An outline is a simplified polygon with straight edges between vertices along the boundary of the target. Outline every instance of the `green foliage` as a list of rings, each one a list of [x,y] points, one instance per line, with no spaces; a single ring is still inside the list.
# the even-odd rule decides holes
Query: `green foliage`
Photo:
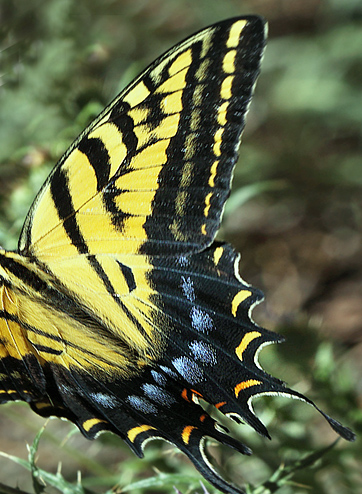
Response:
[[[254,12],[266,16],[270,23],[270,37],[256,94],[248,119],[232,194],[226,211],[223,234],[243,254],[242,277],[266,291],[266,302],[256,311],[255,320],[288,336],[286,344],[263,350],[260,358],[265,368],[316,400],[319,406],[362,433],[360,348],[361,301],[362,215],[361,192],[362,10],[360,0],[321,0],[317,2],[252,1],[124,0],[35,0],[21,1],[1,0],[0,9],[0,245],[14,249],[26,212],[52,166],[87,123],[149,62],[175,42],[199,28],[226,17]],[[0,431],[2,455],[0,459],[0,492],[45,492],[84,493],[113,492],[114,485],[134,494],[165,492],[202,492],[198,476],[184,456],[162,443],[148,446],[143,461],[136,458],[116,437],[106,434],[90,444],[77,432],[64,439],[74,427],[53,420],[41,437],[38,433],[26,460],[20,458],[43,422],[23,405],[0,406]],[[248,494],[276,493],[281,494],[352,494],[361,491],[362,448],[359,440],[349,446],[341,441],[332,450],[328,446],[336,437],[309,406],[277,398],[258,399],[254,405],[274,440],[269,443],[247,427],[228,425],[255,453],[250,459],[220,447],[210,449],[226,473],[238,485],[247,485]],[[20,466],[12,470],[10,458]],[[60,458],[64,467],[56,469]],[[30,472],[22,477],[22,467]]]
[[[157,472],[154,476],[124,485],[123,474],[119,477],[110,475],[100,476],[92,481],[83,483],[80,474],[76,482],[68,482],[62,474],[60,466],[54,474],[38,467],[36,459],[40,440],[45,428],[44,426],[37,434],[32,445],[28,447],[28,459],[24,460],[20,458],[0,451],[0,455],[18,464],[30,472],[32,480],[33,489],[35,494],[44,494],[46,486],[51,486],[64,494],[95,494],[95,491],[85,487],[85,485],[96,485],[111,486],[115,484],[121,488],[123,492],[142,493],[156,490],[166,492],[184,486],[187,492],[193,492],[200,487],[200,482],[197,476],[172,473]],[[267,481],[257,487],[245,485],[246,494],[265,494],[276,492],[284,485],[295,485],[291,480],[296,471],[313,467],[329,451],[335,446],[336,442],[327,447],[314,452],[292,462],[287,465],[280,465]],[[211,492],[201,484],[205,494],[211,494],[218,491],[210,486]],[[7,493],[7,486],[0,484],[1,492]],[[114,488],[105,490],[105,494],[110,494],[114,492]]]
[[[45,486],[50,485],[57,488],[61,492],[65,494],[91,494],[91,492],[82,487],[81,482],[77,482],[77,484],[73,484],[65,480],[61,473],[60,468],[55,475],[37,467],[36,462],[36,456],[40,439],[44,429],[44,426],[36,436],[32,445],[28,449],[28,460],[23,460],[20,458],[0,452],[0,455],[11,460],[30,471],[32,479],[33,489],[35,494],[42,494],[45,490]],[[1,489],[5,490],[4,485]]]

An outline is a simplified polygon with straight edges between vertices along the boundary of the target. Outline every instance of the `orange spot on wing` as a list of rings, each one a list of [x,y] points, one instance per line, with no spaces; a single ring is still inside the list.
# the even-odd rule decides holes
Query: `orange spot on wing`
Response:
[[[185,426],[182,433],[182,439],[185,444],[188,444],[189,442],[190,436],[193,430],[197,428],[194,426]]]
[[[181,396],[184,400],[190,403],[190,399],[188,397],[188,391],[185,387],[182,391]]]
[[[192,401],[196,402],[197,404],[197,397],[203,398],[203,395],[200,393],[192,389],[190,390],[192,393]]]
[[[198,396],[202,397],[202,394],[199,392],[195,390],[191,389],[190,391],[194,394],[198,395]]]
[[[256,385],[262,384],[262,381],[251,379],[250,380],[244,381],[236,385],[234,389],[236,398],[238,398],[239,393],[243,390]]]

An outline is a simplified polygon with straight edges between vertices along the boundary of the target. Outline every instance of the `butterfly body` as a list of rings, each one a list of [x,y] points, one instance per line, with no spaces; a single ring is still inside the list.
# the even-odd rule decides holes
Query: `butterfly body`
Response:
[[[230,19],[200,31],[161,56],[124,90],[76,140],[55,167],[36,198],[25,221],[17,253],[0,250],[0,402],[26,400],[39,415],[64,417],[74,422],[86,437],[93,438],[105,429],[117,433],[141,457],[145,441],[157,437],[167,439],[187,454],[207,480],[224,492],[241,492],[219,477],[205,456],[203,443],[206,435],[249,455],[249,448],[227,435],[199,404],[202,399],[236,420],[246,422],[265,437],[267,429],[254,414],[249,401],[260,394],[285,394],[310,401],[265,372],[258,363],[257,354],[262,346],[282,340],[279,336],[260,327],[249,318],[253,306],[262,300],[262,293],[239,278],[239,255],[227,244],[215,241],[225,202],[228,196],[246,114],[256,80],[265,43],[265,24],[259,17]],[[353,433],[323,414],[340,435],[352,440]]]

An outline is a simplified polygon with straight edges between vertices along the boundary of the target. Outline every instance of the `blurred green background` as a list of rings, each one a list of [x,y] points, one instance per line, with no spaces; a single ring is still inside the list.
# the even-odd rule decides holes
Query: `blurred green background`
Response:
[[[196,30],[230,16],[255,13],[269,20],[269,41],[253,103],[248,118],[233,185],[220,234],[242,252],[241,275],[264,291],[267,300],[253,312],[256,322],[287,336],[284,345],[264,349],[259,358],[267,370],[316,401],[325,411],[360,433],[362,428],[362,193],[361,129],[362,125],[362,10],[361,0],[201,0],[197,1],[177,0],[0,0],[0,244],[7,249],[16,248],[17,238],[30,203],[54,164],[82,129],[134,76],[162,52]],[[286,483],[282,473],[272,476],[281,466],[297,468],[299,459],[334,442],[335,434],[314,410],[302,403],[280,398],[262,398],[254,402],[256,410],[271,432],[272,443],[259,437],[246,426],[239,426],[235,433],[255,451],[249,459],[216,445],[209,448],[226,475],[239,485],[247,485],[250,493],[307,494],[355,494],[362,491],[362,450],[360,438],[353,445],[342,441],[313,466],[300,470]],[[165,443],[153,443],[146,447],[146,460],[139,460],[115,437],[107,434],[90,443],[68,423],[56,419],[48,424],[38,447],[37,466],[60,480],[56,490],[48,479],[45,492],[81,492],[76,476],[91,493],[127,487],[132,494],[167,492],[201,492],[200,478],[185,457]],[[27,459],[26,443],[31,443],[44,421],[22,404],[0,406],[0,451]],[[31,476],[22,466],[0,455],[0,492],[10,492],[5,485],[33,492]],[[62,476],[56,474],[60,461]]]

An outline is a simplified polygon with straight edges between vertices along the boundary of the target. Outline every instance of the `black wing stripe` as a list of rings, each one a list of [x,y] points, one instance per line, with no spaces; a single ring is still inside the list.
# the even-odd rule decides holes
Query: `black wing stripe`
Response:
[[[78,145],[78,149],[87,156],[88,161],[93,168],[95,172],[97,179],[97,190],[98,192],[104,188],[107,183],[109,179],[110,169],[110,158],[107,150],[102,140],[98,138],[83,138]]]

